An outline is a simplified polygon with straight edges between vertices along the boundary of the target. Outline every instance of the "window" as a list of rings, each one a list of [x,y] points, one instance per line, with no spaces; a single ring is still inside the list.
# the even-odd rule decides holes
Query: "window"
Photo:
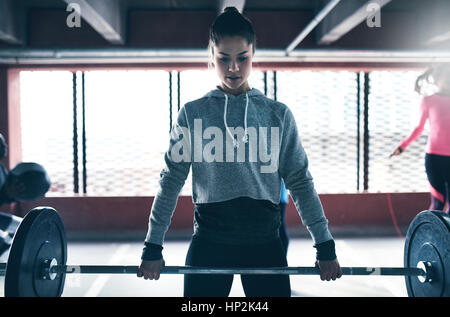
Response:
[[[92,195],[155,195],[158,189],[158,174],[164,166],[163,156],[168,145],[169,131],[169,115],[168,105],[169,99],[168,72],[164,71],[90,71],[85,74],[86,119],[87,185],[87,194]]]
[[[401,156],[388,159],[389,155],[404,137],[408,136],[419,120],[420,97],[414,90],[415,80],[421,73],[409,71],[405,72],[399,71],[393,72],[377,71],[370,74],[369,114],[369,188],[370,192],[411,191],[428,191],[428,185],[424,167],[425,147],[428,135],[428,121],[421,137],[410,145]]]
[[[295,116],[301,141],[309,159],[309,166],[317,192],[324,193],[355,192],[357,188],[357,94],[357,75],[352,72],[309,71],[293,72],[284,71],[277,74],[278,100],[286,104]]]
[[[150,196],[158,193],[160,172],[164,166],[164,153],[168,150],[171,124],[176,120],[178,108],[187,102],[200,98],[219,83],[214,71],[192,69],[180,72],[156,70],[117,70],[103,71],[93,70],[74,74],[68,71],[22,71],[20,75],[23,161],[34,161],[46,166],[52,181],[51,194],[56,195],[73,194],[77,184],[82,184],[86,174],[86,194],[104,196],[137,195]],[[287,105],[295,116],[301,140],[309,158],[310,170],[319,193],[350,193],[359,191],[357,184],[364,176],[357,164],[362,162],[363,152],[362,143],[363,125],[357,123],[363,119],[364,91],[360,86],[360,115],[358,119],[358,73],[346,71],[288,71],[266,72],[254,70],[249,80],[251,86]],[[369,74],[368,117],[369,148],[368,167],[369,191],[428,191],[424,167],[424,148],[427,138],[427,133],[411,145],[402,156],[389,159],[388,156],[401,139],[407,136],[417,121],[420,98],[413,90],[414,82],[419,73],[411,71],[374,71]],[[181,195],[191,195],[191,175],[189,175]]]
[[[52,182],[50,192],[59,194],[73,193],[73,147],[72,143],[73,133],[73,109],[72,86],[72,73],[67,71],[22,71],[20,75],[20,94],[22,138],[22,161],[27,162],[33,161],[42,164],[48,172]]]

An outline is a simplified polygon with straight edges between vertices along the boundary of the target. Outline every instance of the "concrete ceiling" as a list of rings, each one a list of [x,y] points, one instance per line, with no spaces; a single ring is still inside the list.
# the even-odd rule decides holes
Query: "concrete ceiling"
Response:
[[[208,29],[215,16],[225,7],[231,5],[236,6],[253,21],[258,39],[257,46],[259,50],[271,50],[277,56],[297,56],[302,52],[312,51],[345,52],[381,51],[386,52],[430,52],[444,54],[450,53],[450,21],[447,17],[450,10],[450,1],[445,0],[258,0],[50,0],[0,0],[0,63],[6,63],[6,57],[17,58],[39,50],[75,50],[83,52],[134,51],[138,50],[183,52],[180,56],[186,55],[185,50],[204,50],[207,44]],[[73,11],[72,4],[77,4],[81,11],[80,27],[69,27],[67,20]]]

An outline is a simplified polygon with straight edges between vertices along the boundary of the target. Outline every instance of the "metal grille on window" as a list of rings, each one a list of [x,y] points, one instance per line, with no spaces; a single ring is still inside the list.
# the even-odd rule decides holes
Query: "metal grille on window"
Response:
[[[66,71],[21,71],[22,161],[34,161],[46,166],[52,181],[51,194],[72,194],[74,190],[74,171],[85,172],[81,158],[74,170],[74,133],[77,132],[79,158],[87,154],[87,195],[156,195],[159,189],[160,172],[165,165],[164,154],[168,150],[170,118],[174,124],[179,106],[203,96],[217,85],[218,79],[213,71],[190,70],[181,72],[148,70],[144,71],[90,71],[85,73],[86,154],[82,152],[82,117],[81,104],[76,114],[77,126],[74,119],[73,93],[76,93],[76,104],[82,101],[82,76]],[[251,86],[287,105],[295,116],[303,145],[309,158],[310,170],[319,193],[356,192],[363,178],[363,109],[360,108],[360,131],[358,143],[358,90],[357,73],[342,71],[279,71],[275,73],[254,70],[249,80]],[[364,78],[369,79],[368,112],[368,190],[372,192],[385,191],[429,191],[424,168],[424,155],[428,126],[420,139],[412,143],[400,157],[387,158],[399,141],[407,136],[417,123],[421,96],[413,91],[414,81],[420,72],[404,71],[373,71],[368,77],[360,75],[360,101],[364,100]],[[189,175],[181,195],[192,195],[191,179]],[[358,174],[358,144],[360,149]]]
[[[370,73],[369,116],[369,192],[403,192],[428,191],[424,162],[425,150],[428,134],[428,122],[422,136],[410,145],[402,155],[388,159],[389,155],[402,139],[406,137],[418,123],[421,97],[414,90],[415,79],[422,73],[413,71],[375,71]]]
[[[278,71],[277,76],[277,100],[287,105],[295,117],[301,141],[309,160],[309,168],[314,180],[315,187],[318,192],[323,193],[355,192],[357,187],[356,181],[357,167],[357,77],[355,73],[343,71],[338,72],[324,71]]]
[[[159,174],[164,166],[164,153],[168,144],[169,136],[167,128],[169,124],[168,111],[169,93],[168,72],[164,71],[88,71],[86,75],[86,117],[87,161],[88,184],[87,189],[89,195],[156,195],[159,188]]]
[[[73,148],[72,144],[73,132],[73,109],[72,86],[72,73],[68,71],[21,71],[20,76],[20,85],[22,152],[22,162],[36,162],[44,166],[48,172],[52,184],[48,195],[57,194],[73,194]]]

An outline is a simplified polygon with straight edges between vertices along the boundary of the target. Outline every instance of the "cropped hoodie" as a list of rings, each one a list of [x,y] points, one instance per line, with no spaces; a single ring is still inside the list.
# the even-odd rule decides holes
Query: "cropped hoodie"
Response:
[[[258,200],[267,200],[275,204],[280,203],[281,179],[283,179],[304,224],[310,233],[316,245],[333,239],[328,229],[328,223],[308,169],[308,160],[300,139],[293,114],[286,105],[268,98],[258,90],[254,88],[238,95],[227,94],[218,88],[211,91],[201,98],[185,104],[178,113],[178,117],[172,128],[169,147],[164,157],[166,165],[160,173],[160,188],[152,205],[146,242],[162,245],[181,190],[191,169],[192,172],[192,199],[195,205],[228,201],[242,196]],[[223,217],[228,217],[224,211]]]

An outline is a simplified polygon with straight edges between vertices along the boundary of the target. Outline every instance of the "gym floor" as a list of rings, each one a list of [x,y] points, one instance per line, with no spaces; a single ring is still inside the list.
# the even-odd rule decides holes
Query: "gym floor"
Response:
[[[183,275],[162,275],[159,281],[146,281],[129,274],[107,275],[109,274],[93,275],[84,274],[82,275],[67,275],[63,296],[68,297],[124,297],[128,296],[139,297],[183,297]],[[291,276],[292,296],[297,297],[335,296],[344,297],[406,297],[407,295],[403,277],[369,276],[344,276],[336,282],[322,282],[318,276],[298,276]],[[404,238],[388,237],[373,238],[356,238],[336,239],[336,250],[341,266],[384,266],[403,267],[403,256]],[[143,243],[139,242],[106,242],[108,243],[68,242],[68,264],[105,265],[138,265]],[[310,239],[297,238],[291,239],[288,254],[288,266],[314,266],[315,250]],[[166,265],[184,265],[185,256],[188,248],[189,241],[169,241],[165,243],[164,254]],[[239,275],[235,275],[230,297],[245,297],[240,281]],[[0,296],[4,295],[4,277],[0,278]]]

